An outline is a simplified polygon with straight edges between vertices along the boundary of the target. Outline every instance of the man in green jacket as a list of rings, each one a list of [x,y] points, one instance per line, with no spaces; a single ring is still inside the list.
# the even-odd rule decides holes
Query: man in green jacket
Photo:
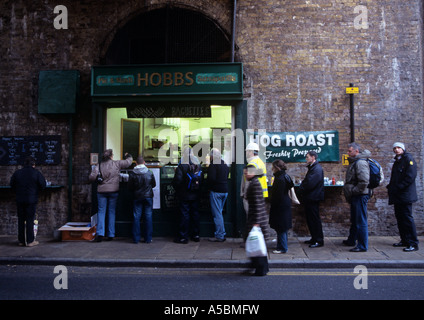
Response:
[[[348,160],[350,164],[347,170],[345,184],[343,189],[346,199],[351,205],[351,225],[348,239],[343,241],[343,244],[349,246],[356,246],[349,251],[353,252],[365,252],[368,248],[368,233],[367,210],[367,204],[370,197],[370,191],[368,188],[370,173],[369,165],[367,160],[372,154],[367,150],[362,151],[360,147],[357,143],[354,142],[348,145]]]

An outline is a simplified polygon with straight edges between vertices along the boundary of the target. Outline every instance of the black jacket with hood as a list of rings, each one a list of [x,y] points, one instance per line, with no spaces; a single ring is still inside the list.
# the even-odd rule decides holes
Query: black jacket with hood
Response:
[[[417,174],[417,165],[413,158],[411,154],[405,151],[399,158],[395,156],[395,161],[392,168],[391,177],[389,185],[387,186],[389,198],[389,204],[409,204],[417,201],[417,196],[416,185],[415,181]]]
[[[153,198],[153,190],[156,186],[155,178],[153,172],[148,169],[144,164],[141,164],[136,166],[130,174],[129,179],[129,183],[128,188],[134,192],[134,200],[140,200],[148,198]]]

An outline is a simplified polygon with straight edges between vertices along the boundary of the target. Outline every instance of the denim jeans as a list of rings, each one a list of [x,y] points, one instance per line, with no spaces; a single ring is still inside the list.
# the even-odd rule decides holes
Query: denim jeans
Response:
[[[133,235],[133,239],[134,243],[138,243],[141,238],[141,234],[140,221],[143,216],[143,235],[145,243],[150,243],[152,240],[152,235],[153,229],[152,222],[152,218],[153,198],[146,198],[139,200],[134,200],[134,204],[133,213],[134,216],[133,221],[133,230],[132,228]]]
[[[277,232],[277,245],[276,249],[285,252],[287,252],[288,248],[288,236],[287,231],[283,231],[285,232]]]
[[[220,193],[211,191],[210,194],[210,199],[211,209],[214,221],[215,227],[215,237],[218,239],[224,239],[226,234],[225,231],[224,221],[222,213],[223,211],[224,205],[228,195],[228,193]]]
[[[369,199],[369,195],[360,195],[358,196],[352,196],[351,205],[351,222],[350,233],[348,239],[349,242],[354,243],[357,241],[356,247],[362,250],[368,250],[368,233],[367,210],[367,204]]]
[[[118,198],[118,192],[114,192],[112,193],[97,193],[98,205],[98,214],[97,231],[97,235],[101,236],[105,236],[105,229],[106,211],[108,215],[108,219],[107,234],[110,238],[115,236],[115,218],[116,206]]]

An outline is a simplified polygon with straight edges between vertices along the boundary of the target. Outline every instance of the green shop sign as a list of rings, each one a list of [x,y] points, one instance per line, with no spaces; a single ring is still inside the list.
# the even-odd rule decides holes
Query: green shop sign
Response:
[[[259,154],[260,158],[268,162],[272,162],[275,160],[280,159],[286,162],[305,162],[306,153],[311,150],[317,151],[318,156],[318,160],[324,162],[339,162],[339,136],[338,131],[317,131],[295,132],[268,132],[260,130],[256,132],[248,132],[247,137],[247,143],[254,142],[258,143],[260,149]]]
[[[243,79],[241,63],[211,63],[207,64],[183,64],[149,65],[107,66],[92,66],[91,95],[95,97],[144,96],[164,96],[168,95],[172,96],[191,95],[225,95],[231,98],[242,98]]]

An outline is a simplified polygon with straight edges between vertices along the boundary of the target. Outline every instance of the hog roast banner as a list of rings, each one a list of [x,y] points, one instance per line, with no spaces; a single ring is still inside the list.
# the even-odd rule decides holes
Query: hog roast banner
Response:
[[[247,144],[251,142],[259,143],[259,157],[266,162],[272,162],[275,160],[280,159],[287,163],[292,162],[306,162],[305,157],[308,151],[312,150],[317,152],[319,161],[324,162],[339,162],[339,136],[338,131],[315,131],[293,132],[268,132],[264,130],[259,130],[254,132],[248,132],[247,137]]]

